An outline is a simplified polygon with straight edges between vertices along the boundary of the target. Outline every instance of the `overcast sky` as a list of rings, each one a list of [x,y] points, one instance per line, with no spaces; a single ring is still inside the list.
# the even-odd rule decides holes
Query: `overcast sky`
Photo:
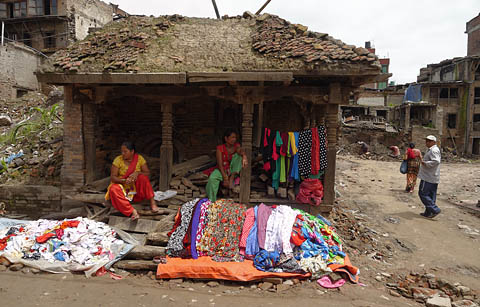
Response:
[[[432,63],[436,63],[449,58],[465,56],[467,48],[466,22],[480,14],[480,0],[328,0],[272,0],[264,11],[281,17],[293,23],[298,23],[308,26],[310,30],[326,33],[349,44],[364,46],[365,41],[371,41],[379,58],[387,57],[391,59],[390,71],[393,75],[392,79],[398,84],[416,81],[420,68]],[[130,14],[159,15],[180,14],[186,16],[216,18],[211,0],[105,0],[119,5]],[[216,0],[221,16],[226,14],[232,16],[239,15],[248,10],[254,12],[259,9],[266,0]]]

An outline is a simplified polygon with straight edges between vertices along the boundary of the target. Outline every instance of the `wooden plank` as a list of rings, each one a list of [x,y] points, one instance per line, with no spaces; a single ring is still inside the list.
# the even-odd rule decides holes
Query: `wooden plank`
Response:
[[[138,73],[134,74],[128,73],[78,73],[74,74],[56,73],[37,73],[36,75],[39,82],[62,85],[63,84],[186,84],[186,72],[165,72],[163,73]]]
[[[147,241],[147,235],[143,233],[129,233],[134,239],[138,241],[141,246],[145,245]]]
[[[188,82],[192,83],[203,82],[216,82],[239,81],[280,81],[280,82],[293,80],[293,72],[190,72],[187,74]]]
[[[101,204],[105,203],[105,194],[92,194],[82,193],[78,193],[76,194],[69,194],[65,195],[66,200],[67,199],[84,202],[88,203],[92,203]]]
[[[168,242],[169,238],[167,234],[169,232],[165,231],[163,232],[152,232],[147,234],[146,237],[147,240],[155,245],[166,245]]]
[[[150,260],[157,256],[165,256],[166,252],[166,247],[145,245],[146,246],[135,246],[125,257],[125,259],[133,259]]]
[[[263,110],[264,110],[263,106],[263,102],[262,102],[258,104],[258,110],[256,123],[255,130],[255,134],[254,138],[255,146],[258,148],[260,148],[260,144],[262,136],[263,122],[264,113]]]
[[[91,182],[86,185],[85,184],[85,189],[89,189],[99,191],[105,191],[110,183],[111,181],[111,180],[110,176],[109,176],[102,179]]]
[[[132,219],[128,217],[110,216],[108,224],[116,227],[122,230],[136,232],[147,233],[152,232],[160,226],[161,222],[154,220],[143,219],[139,219],[132,221]]]
[[[198,168],[204,165],[206,165],[213,162],[213,160],[207,155],[204,155],[197,157],[184,162],[173,165],[172,170],[173,177],[174,176],[182,176],[186,174],[193,169]]]
[[[122,260],[117,262],[113,265],[115,269],[116,268],[126,270],[145,270],[156,271],[158,264],[153,263],[150,259],[150,261],[146,260]]]

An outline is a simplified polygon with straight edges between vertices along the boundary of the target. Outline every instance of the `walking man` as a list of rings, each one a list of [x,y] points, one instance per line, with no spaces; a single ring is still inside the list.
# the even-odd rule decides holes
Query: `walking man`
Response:
[[[426,146],[429,148],[423,157],[418,175],[421,180],[419,188],[419,196],[425,207],[425,212],[421,213],[421,215],[427,218],[433,218],[438,215],[441,211],[436,204],[436,199],[437,189],[440,177],[440,169],[441,155],[440,150],[436,144],[436,137],[432,135],[426,136]]]

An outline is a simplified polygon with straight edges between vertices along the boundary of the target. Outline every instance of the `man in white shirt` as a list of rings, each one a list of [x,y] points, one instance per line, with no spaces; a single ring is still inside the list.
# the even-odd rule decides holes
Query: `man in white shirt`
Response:
[[[441,211],[436,204],[436,199],[437,189],[440,177],[440,169],[441,155],[440,150],[436,144],[436,137],[432,135],[426,136],[426,145],[428,149],[423,158],[418,175],[421,180],[419,188],[419,196],[426,209],[421,215],[427,218],[432,218],[438,215]]]

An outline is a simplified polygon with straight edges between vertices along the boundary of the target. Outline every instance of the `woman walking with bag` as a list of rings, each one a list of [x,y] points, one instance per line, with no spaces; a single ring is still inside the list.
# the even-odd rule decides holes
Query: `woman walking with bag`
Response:
[[[408,192],[413,193],[414,189],[416,185],[417,176],[419,171],[420,165],[422,159],[420,150],[416,149],[414,143],[410,143],[405,156],[405,160],[407,160],[407,183],[405,191]]]

